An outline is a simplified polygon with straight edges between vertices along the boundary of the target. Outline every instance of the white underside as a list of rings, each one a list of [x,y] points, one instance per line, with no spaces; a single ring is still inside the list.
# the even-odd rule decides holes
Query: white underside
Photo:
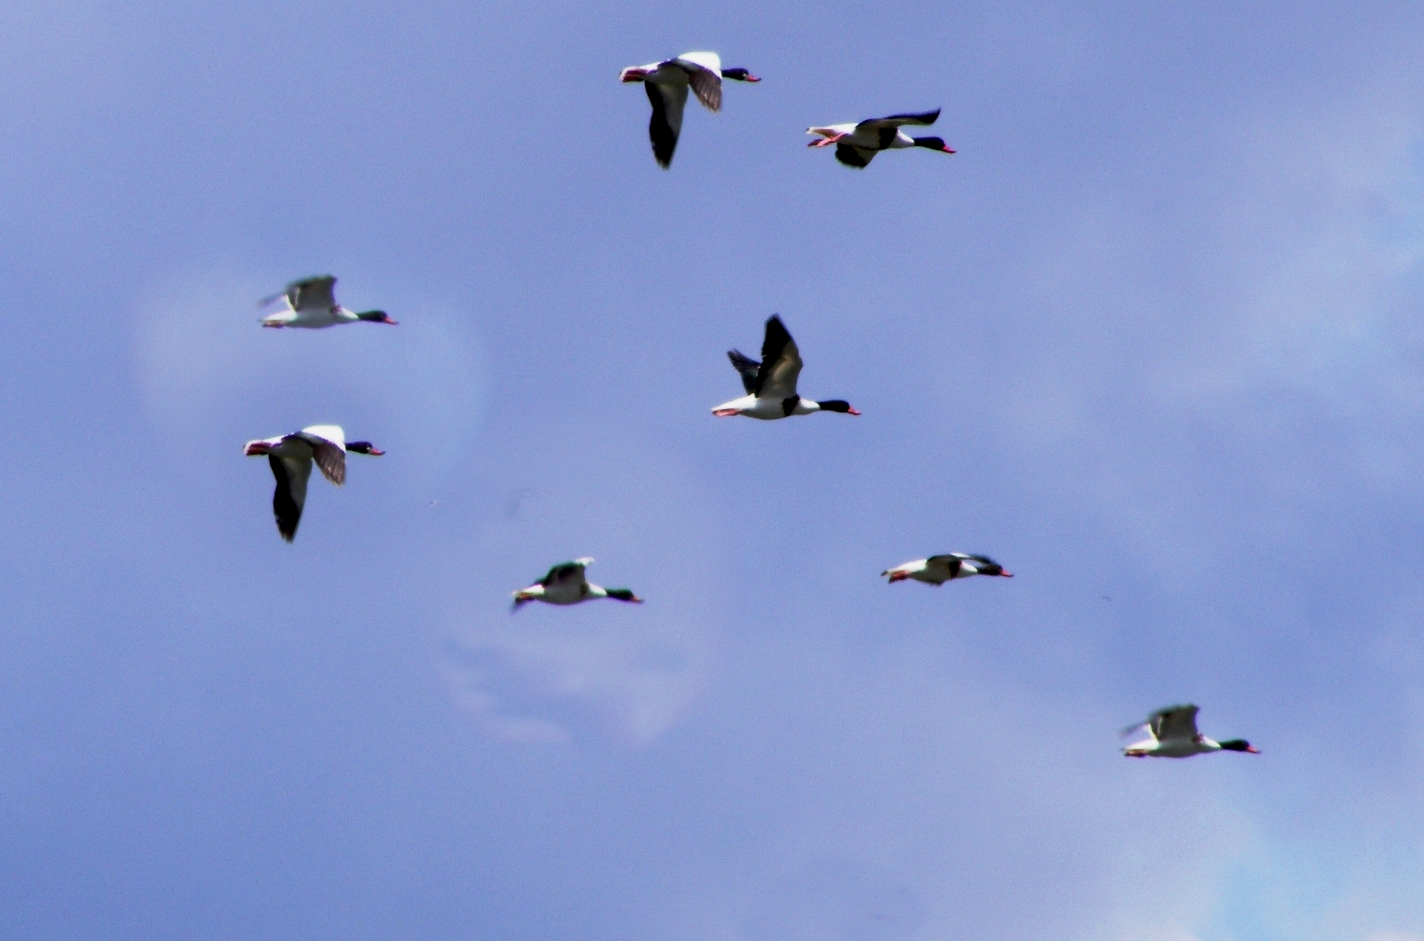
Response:
[[[751,394],[722,404],[713,409],[713,413],[733,410],[742,416],[765,420],[775,420],[788,417],[784,411],[781,399],[759,398]],[[791,415],[806,415],[820,410],[819,404],[799,397],[797,404]]]
[[[547,587],[536,584],[517,593],[521,597],[556,605],[571,605],[592,599],[606,597],[606,590],[589,582],[576,584],[558,584]]]
[[[359,319],[354,313],[338,306],[335,310],[309,309],[299,311],[288,309],[264,318],[263,323],[286,327],[318,329],[340,324],[355,322]]]
[[[1140,753],[1148,757],[1182,758],[1221,750],[1220,745],[1214,741],[1203,737],[1200,741],[1175,739],[1163,741],[1152,739],[1143,740],[1127,747],[1124,751],[1129,754]]]

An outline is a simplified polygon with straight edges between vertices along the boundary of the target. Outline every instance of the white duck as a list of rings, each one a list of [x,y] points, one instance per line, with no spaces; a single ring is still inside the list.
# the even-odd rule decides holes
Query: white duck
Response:
[[[343,428],[333,425],[313,425],[292,434],[247,442],[244,449],[245,456],[267,456],[276,484],[273,499],[273,508],[279,532],[284,540],[291,542],[294,538],[305,502],[308,481],[314,460],[327,480],[340,487],[345,481],[345,455],[347,451],[378,456],[384,453],[367,442],[345,442]]]
[[[1259,750],[1242,738],[1219,742],[1207,738],[1197,730],[1196,719],[1199,709],[1196,705],[1187,704],[1167,707],[1156,711],[1143,722],[1123,730],[1124,736],[1143,728],[1147,729],[1149,737],[1122,749],[1126,757],[1159,757],[1182,758],[1200,754],[1225,750],[1258,754]]]
[[[555,605],[569,605],[596,598],[607,598],[634,603],[644,603],[629,588],[606,588],[587,582],[584,569],[595,561],[590,557],[583,557],[553,566],[544,577],[528,587],[513,593],[514,601],[512,610],[517,610],[522,605],[536,600]]]
[[[844,400],[815,401],[799,397],[796,387],[803,364],[797,346],[777,314],[767,320],[761,362],[754,361],[735,349],[728,351],[729,359],[742,378],[747,395],[712,408],[712,413],[720,418],[740,415],[765,420],[772,420],[824,411],[861,415]]]
[[[715,113],[721,109],[723,78],[752,83],[761,81],[743,68],[722,69],[718,54],[711,52],[689,52],[672,59],[646,65],[624,68],[620,74],[620,81],[627,83],[642,82],[652,107],[649,134],[656,161],[665,169],[669,167],[678,141],[689,87],[706,108]]]
[[[860,122],[808,128],[807,134],[821,135],[822,139],[810,142],[807,147],[825,147],[834,144],[836,159],[843,164],[856,168],[865,168],[877,153],[884,150],[920,147],[951,154],[956,153],[939,137],[913,138],[899,129],[907,125],[925,126],[932,125],[940,115],[940,108],[931,112],[894,115]]]
[[[951,553],[908,562],[882,572],[890,584],[907,579],[912,579],[938,586],[949,580],[979,575],[1013,577],[1002,565],[985,556],[961,553]]]
[[[335,302],[333,288],[337,279],[329,274],[292,282],[282,292],[258,302],[260,308],[284,298],[287,307],[263,319],[261,326],[275,328],[288,327],[311,328],[323,328],[335,325],[362,321],[392,324],[398,323],[381,310],[353,312]]]

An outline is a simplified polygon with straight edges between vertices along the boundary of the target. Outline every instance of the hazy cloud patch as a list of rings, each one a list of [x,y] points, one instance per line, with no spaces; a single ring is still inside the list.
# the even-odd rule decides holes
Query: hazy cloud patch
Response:
[[[892,941],[913,936],[925,921],[924,904],[910,885],[865,863],[836,859],[820,859],[806,864],[793,873],[769,885],[758,895],[751,912],[742,922],[738,936],[749,941]]]

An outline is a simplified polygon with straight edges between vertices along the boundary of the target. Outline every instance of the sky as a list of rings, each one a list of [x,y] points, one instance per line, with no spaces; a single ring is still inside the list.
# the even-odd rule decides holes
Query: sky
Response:
[[[587,939],[591,941],[1016,941],[1422,941],[1424,931],[1424,333],[1424,8],[1409,3],[727,3],[723,5],[182,2],[4,4],[0,46],[0,350],[8,459],[0,467],[0,937],[20,939]],[[331,422],[388,453],[351,459],[345,488],[314,480],[296,542],[277,537],[266,463],[242,457],[243,442]],[[765,80],[727,84],[722,114],[690,105],[671,171],[653,163],[643,90],[618,83],[618,69],[704,48]],[[724,351],[754,352],[774,311],[800,344],[805,396],[847,399],[864,414],[764,423],[708,413],[742,391]],[[857,172],[806,146],[805,127],[934,108],[953,154],[890,152]],[[1172,702],[1197,702],[1206,735],[1249,738],[1263,753],[1127,762],[1116,730]],[[295,278],[328,271],[347,307],[386,309],[401,325],[262,330],[255,302]],[[509,595],[559,561],[590,555],[592,581],[634,589],[647,603],[509,609]],[[992,554],[1017,577],[887,587],[879,571],[949,550]]]

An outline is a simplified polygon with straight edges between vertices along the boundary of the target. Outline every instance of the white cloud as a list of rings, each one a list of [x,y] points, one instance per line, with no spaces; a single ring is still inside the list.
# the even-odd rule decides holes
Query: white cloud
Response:
[[[556,625],[521,611],[521,623],[488,624],[464,631],[448,645],[440,667],[458,703],[493,740],[527,742],[566,742],[584,738],[606,738],[632,745],[646,745],[673,726],[702,687],[707,659],[696,637],[665,614],[654,614],[652,622],[629,610],[624,624],[593,623],[571,611],[556,614],[574,625]]]

